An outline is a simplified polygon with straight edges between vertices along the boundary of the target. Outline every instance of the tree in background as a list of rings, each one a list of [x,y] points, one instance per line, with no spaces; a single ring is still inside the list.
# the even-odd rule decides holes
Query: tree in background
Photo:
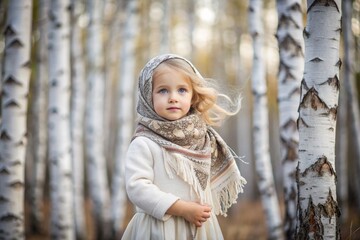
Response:
[[[352,164],[350,169],[354,169],[356,170],[352,173],[356,176],[360,170],[360,115],[359,100],[358,96],[356,80],[354,76],[355,68],[356,68],[355,55],[359,56],[359,53],[354,54],[354,41],[351,29],[352,17],[352,1],[344,0],[343,5],[344,13],[342,22],[344,30],[343,32],[344,38],[344,91],[347,99],[347,103],[345,106],[349,113],[348,115],[349,117],[351,137],[350,142],[352,142],[355,150],[355,156],[350,163]],[[355,181],[355,187],[357,191],[356,197],[357,195],[357,204],[360,208],[360,181]],[[341,185],[341,195],[345,190],[346,179],[345,183]],[[360,7],[360,2],[358,2],[358,7]],[[343,182],[344,180],[342,177],[341,179]],[[360,20],[358,18],[358,23]]]
[[[338,220],[340,213],[337,201],[335,181],[336,181],[335,162],[335,139],[336,121],[338,106],[339,80],[339,70],[341,63],[339,56],[339,46],[341,26],[341,0],[323,1],[307,0],[307,24],[304,31],[305,47],[305,66],[304,77],[301,84],[301,94],[298,125],[299,131],[299,161],[297,173],[298,193],[298,223],[296,235],[296,239],[340,239]]]
[[[71,0],[71,18],[72,22],[71,29],[71,77],[72,81],[71,88],[72,93],[71,100],[71,140],[72,146],[71,150],[73,175],[72,174],[73,184],[73,196],[74,218],[76,239],[80,240],[83,239],[87,239],[86,235],[85,218],[85,209],[84,205],[85,201],[84,190],[84,172],[85,168],[84,157],[84,129],[83,124],[85,120],[86,86],[85,63],[85,59],[83,47],[82,34],[83,30],[80,24],[81,17],[83,13],[83,5],[81,1],[77,0]]]
[[[255,166],[257,174],[258,187],[260,192],[263,207],[265,212],[269,237],[271,239],[283,239],[283,231],[278,200],[273,177],[269,148],[269,137],[268,114],[267,87],[265,75],[265,63],[263,54],[263,35],[262,12],[263,3],[262,0],[250,0],[249,11],[249,30],[253,40],[253,55],[252,82],[252,89],[254,101],[253,110],[253,135],[255,158]]]
[[[55,239],[74,239],[73,204],[73,198],[71,150],[70,123],[70,91],[71,87],[70,74],[70,0],[52,0],[50,4],[48,16],[50,20],[49,23],[48,55],[49,61],[49,91],[48,114],[48,138],[49,158],[50,180],[51,210],[51,237]]]
[[[278,98],[281,151],[281,157],[283,172],[283,183],[285,206],[285,213],[284,226],[287,239],[293,239],[296,228],[297,191],[296,178],[296,167],[298,163],[298,155],[299,135],[296,123],[298,116],[298,110],[300,94],[300,85],[304,68],[304,41],[302,33],[303,31],[303,18],[301,6],[301,0],[277,0],[278,18],[278,22],[277,37],[279,45],[279,53],[280,57],[278,81]]]
[[[25,157],[27,138],[27,117],[29,86],[31,69],[30,68],[30,45],[31,33],[32,11],[32,0],[25,0],[23,1],[9,1],[8,6],[7,18],[5,26],[4,37],[5,41],[4,62],[2,81],[1,110],[2,116],[0,130],[0,239],[25,239],[24,218],[24,181]]]
[[[111,227],[110,222],[110,194],[106,168],[106,162],[104,148],[104,127],[108,127],[104,125],[104,90],[105,86],[104,73],[104,59],[101,14],[103,1],[99,0],[87,0],[87,8],[89,16],[89,25],[87,31],[87,59],[88,63],[87,74],[87,93],[85,125],[86,125],[86,149],[88,181],[88,186],[92,203],[92,207],[94,222],[94,229],[96,229],[96,235],[98,239],[108,239]]]
[[[112,209],[113,231],[114,237],[119,239],[121,227],[122,227],[124,223],[126,212],[126,208],[127,198],[125,186],[125,172],[124,159],[133,134],[134,124],[134,111],[135,107],[133,95],[135,91],[136,73],[135,74],[136,64],[136,38],[138,37],[139,27],[139,0],[128,0],[126,8],[126,22],[124,26],[120,58],[118,94],[118,105],[117,103],[118,122],[117,143],[115,157],[115,170],[113,174],[112,191]]]
[[[48,42],[48,14],[49,2],[45,0],[38,1],[39,10],[37,22],[37,28],[39,35],[39,40],[36,49],[36,61],[35,78],[33,100],[32,111],[31,115],[33,119],[32,135],[29,136],[32,137],[30,144],[33,162],[32,168],[27,170],[32,172],[30,187],[30,215],[31,231],[38,233],[44,231],[44,213],[43,211],[44,195],[46,177],[47,145],[47,121],[48,79],[48,52],[47,48]]]
[[[348,170],[349,172],[348,163],[349,163],[348,159],[350,155],[348,152],[349,146],[348,137],[349,139],[348,122],[348,109],[355,105],[358,108],[356,101],[348,104],[348,94],[351,94],[350,82],[354,77],[352,63],[354,59],[353,52],[354,42],[351,38],[353,37],[351,33],[351,17],[352,13],[351,9],[352,1],[347,0],[342,2],[342,21],[344,53],[343,68],[342,67],[344,83],[340,88],[339,97],[339,103],[337,121],[336,155],[337,185],[338,201],[341,208],[341,219],[346,220],[349,214],[348,209]]]

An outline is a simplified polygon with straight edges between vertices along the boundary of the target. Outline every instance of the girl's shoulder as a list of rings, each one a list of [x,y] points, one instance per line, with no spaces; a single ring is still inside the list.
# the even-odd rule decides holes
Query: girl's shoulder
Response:
[[[134,138],[130,144],[128,150],[127,154],[130,155],[142,156],[146,158],[161,158],[163,155],[163,148],[155,142],[149,138],[143,136],[139,136],[135,138]]]
[[[134,138],[130,144],[130,146],[135,146],[141,148],[149,148],[150,150],[157,149],[161,149],[160,145],[159,145],[155,142],[149,138],[144,136],[136,136],[138,137]]]

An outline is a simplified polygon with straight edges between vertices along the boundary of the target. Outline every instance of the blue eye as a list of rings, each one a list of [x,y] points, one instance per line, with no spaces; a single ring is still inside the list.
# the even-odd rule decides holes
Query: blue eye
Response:
[[[188,92],[186,88],[181,88],[177,91],[180,93],[184,93]]]
[[[163,94],[167,93],[169,91],[167,89],[163,88],[164,89],[160,89],[158,92],[158,93]]]

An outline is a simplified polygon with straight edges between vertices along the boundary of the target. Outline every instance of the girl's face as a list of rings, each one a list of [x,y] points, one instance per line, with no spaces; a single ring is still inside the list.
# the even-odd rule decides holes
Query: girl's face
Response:
[[[186,76],[180,72],[169,67],[161,63],[155,71],[153,77],[153,89],[152,96],[154,108],[155,112],[160,116],[170,121],[177,120],[187,115],[190,109],[193,91],[190,79]]]

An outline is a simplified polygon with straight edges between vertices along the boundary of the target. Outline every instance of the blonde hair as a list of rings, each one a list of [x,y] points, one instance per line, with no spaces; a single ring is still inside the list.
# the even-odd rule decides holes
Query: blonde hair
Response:
[[[181,59],[176,58],[172,58],[164,61],[159,66],[163,65],[163,64],[171,68],[179,71],[189,78],[191,82],[193,90],[192,103],[192,109],[199,113],[202,118],[208,125],[215,126],[219,126],[224,119],[229,116],[235,115],[239,111],[240,107],[240,96],[234,101],[228,96],[224,94],[219,93],[213,85],[212,87],[210,82],[206,80],[194,71],[196,70],[185,61]],[[219,98],[223,98],[221,105],[219,102]],[[157,69],[155,69],[153,75],[155,75]]]

